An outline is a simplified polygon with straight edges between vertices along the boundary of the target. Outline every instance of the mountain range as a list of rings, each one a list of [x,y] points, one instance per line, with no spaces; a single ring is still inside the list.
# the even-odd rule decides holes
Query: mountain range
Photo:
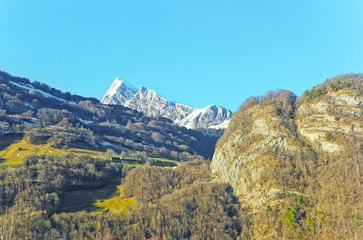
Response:
[[[219,124],[224,124],[223,115],[228,113],[214,106],[198,109],[165,100],[153,91],[142,86],[138,91],[117,78],[102,101],[110,104],[102,104],[97,99],[64,93],[45,84],[13,76],[0,71],[0,153],[0,215],[0,232],[11,229],[10,225],[14,219],[23,219],[21,223],[14,226],[19,239],[57,239],[59,235],[71,240],[81,232],[90,239],[131,239],[361,239],[363,232],[363,80],[362,74],[347,74],[332,78],[298,96],[287,90],[270,91],[264,96],[248,98],[234,115],[220,139],[204,133],[216,124],[220,110]],[[82,212],[81,204],[76,206],[76,213],[65,214],[62,209],[68,209],[64,196],[71,196],[69,190],[95,189],[105,184],[114,175],[123,178],[120,195],[112,198],[112,204],[105,205],[105,211],[98,214]],[[189,161],[173,168],[152,167],[148,164],[131,170],[136,162],[117,163],[112,156],[137,158],[150,157],[168,162],[172,160]],[[203,123],[207,128],[195,130],[183,127],[194,121],[195,125],[203,126],[199,120],[205,114],[213,115],[210,123]],[[128,208],[126,215],[118,213],[114,216],[111,209]],[[110,237],[106,238],[99,234],[98,225],[107,230]],[[32,214],[26,215],[23,207]],[[212,161],[202,161],[213,156]],[[88,192],[84,199],[91,198]]]
[[[117,77],[102,99],[101,102],[108,105],[122,105],[144,113],[149,116],[160,116],[168,118],[175,122],[176,124],[192,129],[204,128],[220,129],[224,129],[228,126],[229,122],[233,115],[231,111],[221,106],[210,105],[202,109],[193,108],[187,105],[169,101],[162,97],[154,91],[143,86],[138,90],[130,84],[122,80]]]

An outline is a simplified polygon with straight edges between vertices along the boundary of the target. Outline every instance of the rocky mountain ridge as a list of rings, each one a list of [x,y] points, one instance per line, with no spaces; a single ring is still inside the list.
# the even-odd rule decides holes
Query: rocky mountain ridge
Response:
[[[142,85],[138,91],[130,84],[128,84],[118,78],[116,78],[110,88],[100,102],[110,105],[122,105],[144,113],[150,116],[160,116],[168,118],[172,120],[178,125],[193,129],[204,128],[225,129],[228,125],[229,121],[233,115],[231,111],[224,108],[213,105],[208,106],[202,109],[197,109],[184,104],[177,103],[169,101],[163,98],[153,90],[151,90],[143,86]]]
[[[122,81],[117,77],[114,81],[111,86],[106,93],[101,102],[104,102],[108,104],[119,105],[127,105],[129,101],[137,92],[137,89],[132,86],[131,84],[127,84],[123,81]]]

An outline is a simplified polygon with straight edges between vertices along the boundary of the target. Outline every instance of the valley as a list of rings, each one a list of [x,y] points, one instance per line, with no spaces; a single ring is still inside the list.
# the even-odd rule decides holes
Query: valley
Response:
[[[45,85],[0,72],[0,232],[4,239],[47,239],[305,239],[358,239],[363,233],[363,92],[362,76],[358,74],[341,75],[330,79],[298,96],[287,90],[270,91],[265,96],[248,98],[233,115],[224,109],[211,105],[204,109],[193,109],[162,99],[153,91],[142,87],[139,92],[130,88],[117,78],[106,95],[107,105],[95,99],[64,93]],[[158,116],[142,111],[150,106],[137,102],[138,109],[128,108],[136,95],[140,101],[158,100],[173,108],[157,108]],[[161,110],[171,113],[189,111],[183,118],[163,115]],[[214,124],[225,126],[226,130],[215,128]],[[202,116],[210,113],[211,118]]]

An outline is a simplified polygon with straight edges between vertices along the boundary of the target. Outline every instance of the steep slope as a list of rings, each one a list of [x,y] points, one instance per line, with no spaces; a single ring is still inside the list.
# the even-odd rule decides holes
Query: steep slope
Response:
[[[182,104],[169,101],[163,98],[154,91],[142,86],[140,88],[137,92],[131,88],[130,88],[122,81],[117,78],[101,100],[102,103],[110,105],[122,105],[144,113],[149,116],[160,116],[168,118],[172,120],[178,125],[193,129],[202,128],[214,128],[218,129],[227,127],[232,116],[232,112],[222,107],[217,108],[214,104],[206,107],[207,108],[199,109],[193,108],[187,105]]]
[[[250,235],[257,239],[321,238],[326,239],[349,237],[353,239],[363,233],[360,223],[363,213],[362,203],[363,195],[363,83],[360,75],[349,74],[333,78],[305,93],[302,97],[297,98],[288,91],[271,92],[261,99],[251,98],[246,101],[232,119],[225,133],[218,143],[211,164],[211,170],[215,181],[230,183],[243,206],[251,215]],[[356,223],[352,224],[353,218]]]
[[[134,87],[129,84],[127,84],[123,81],[121,80],[117,77],[112,84],[101,101],[102,103],[107,104],[127,105],[127,102],[135,95],[137,91]]]
[[[306,139],[316,152],[326,152],[330,154],[339,154],[346,150],[346,144],[354,142],[354,138],[363,139],[363,125],[362,118],[363,98],[360,96],[356,96],[353,92],[348,89],[342,89],[336,92],[328,92],[318,101],[307,102],[297,109],[296,114],[296,123],[300,134]]]
[[[274,169],[279,167],[281,158],[289,158],[301,153],[303,145],[297,137],[294,128],[291,127],[291,113],[295,101],[295,97],[291,92],[285,91],[281,91],[267,97],[260,103],[246,109],[238,113],[233,119],[225,135],[219,142],[218,147],[215,152],[211,166],[212,173],[217,180],[230,183],[234,188],[236,193],[247,208],[253,211],[265,208],[267,203],[271,205],[279,204],[280,200],[275,197],[285,191],[291,192],[295,191],[294,186],[290,188],[283,187],[276,181],[272,179],[266,180],[266,176],[271,176]],[[231,130],[234,126],[237,129]],[[284,110],[281,109],[284,104]]]
[[[193,112],[193,108],[186,105],[170,102],[163,98],[154,91],[142,86],[139,90],[126,105],[131,108],[144,113],[150,116],[161,116],[166,117],[172,120],[177,122],[186,116]]]

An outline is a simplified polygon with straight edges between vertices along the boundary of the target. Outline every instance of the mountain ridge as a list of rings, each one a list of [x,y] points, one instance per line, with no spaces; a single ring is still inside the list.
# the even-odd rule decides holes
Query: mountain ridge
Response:
[[[169,118],[179,125],[184,127],[193,129],[204,128],[210,128],[214,129],[225,128],[228,124],[233,114],[231,111],[221,106],[210,105],[202,109],[191,107],[187,105],[170,101],[162,97],[154,91],[143,86],[136,92],[123,81],[120,85],[115,84],[116,79],[114,82],[101,100],[102,103],[110,105],[116,104],[125,106],[135,110],[143,112],[150,116],[158,116],[158,115]]]

